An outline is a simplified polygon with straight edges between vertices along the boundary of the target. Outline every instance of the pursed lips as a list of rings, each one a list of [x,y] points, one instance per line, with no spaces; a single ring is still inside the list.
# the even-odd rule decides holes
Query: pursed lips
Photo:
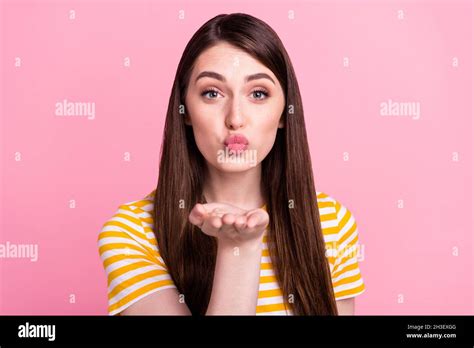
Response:
[[[247,138],[244,135],[240,134],[234,134],[229,136],[225,139],[224,144],[229,150],[240,152],[246,150],[248,146],[249,142]]]

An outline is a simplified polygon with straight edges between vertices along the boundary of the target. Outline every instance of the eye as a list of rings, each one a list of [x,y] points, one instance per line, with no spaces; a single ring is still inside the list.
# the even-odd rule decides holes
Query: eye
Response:
[[[216,89],[207,89],[201,93],[201,96],[205,96],[208,99],[216,99],[218,97],[219,93]]]
[[[253,91],[252,90],[252,94],[256,100],[262,100],[268,97],[268,92],[264,89],[257,89]]]

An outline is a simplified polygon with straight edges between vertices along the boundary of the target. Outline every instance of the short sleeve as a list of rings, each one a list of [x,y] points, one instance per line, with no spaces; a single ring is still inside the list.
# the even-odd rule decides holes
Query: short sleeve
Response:
[[[130,207],[122,204],[116,212],[103,226],[98,237],[99,254],[107,277],[108,293],[108,315],[117,315],[135,302],[155,292],[169,288],[176,288],[156,245],[156,238],[149,238],[137,213]]]
[[[353,214],[344,206],[335,200],[338,232],[336,246],[337,251],[332,272],[332,281],[336,300],[340,300],[357,296],[365,291],[365,285],[359,267],[358,258],[362,255],[358,239],[358,228]]]

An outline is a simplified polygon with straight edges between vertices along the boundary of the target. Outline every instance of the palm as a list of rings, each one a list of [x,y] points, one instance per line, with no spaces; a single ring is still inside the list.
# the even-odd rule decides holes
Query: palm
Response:
[[[263,233],[269,221],[268,213],[262,209],[247,210],[225,203],[210,203],[206,204],[196,204],[189,215],[189,221],[200,228],[205,234],[222,239],[231,240],[235,242],[242,242],[254,239],[258,239]]]

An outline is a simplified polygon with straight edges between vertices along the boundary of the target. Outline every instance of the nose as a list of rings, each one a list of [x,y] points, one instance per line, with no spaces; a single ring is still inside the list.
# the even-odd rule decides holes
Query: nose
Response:
[[[244,126],[244,119],[241,114],[240,106],[239,102],[236,98],[232,103],[229,111],[226,117],[225,121],[226,127],[233,130],[241,128]]]

